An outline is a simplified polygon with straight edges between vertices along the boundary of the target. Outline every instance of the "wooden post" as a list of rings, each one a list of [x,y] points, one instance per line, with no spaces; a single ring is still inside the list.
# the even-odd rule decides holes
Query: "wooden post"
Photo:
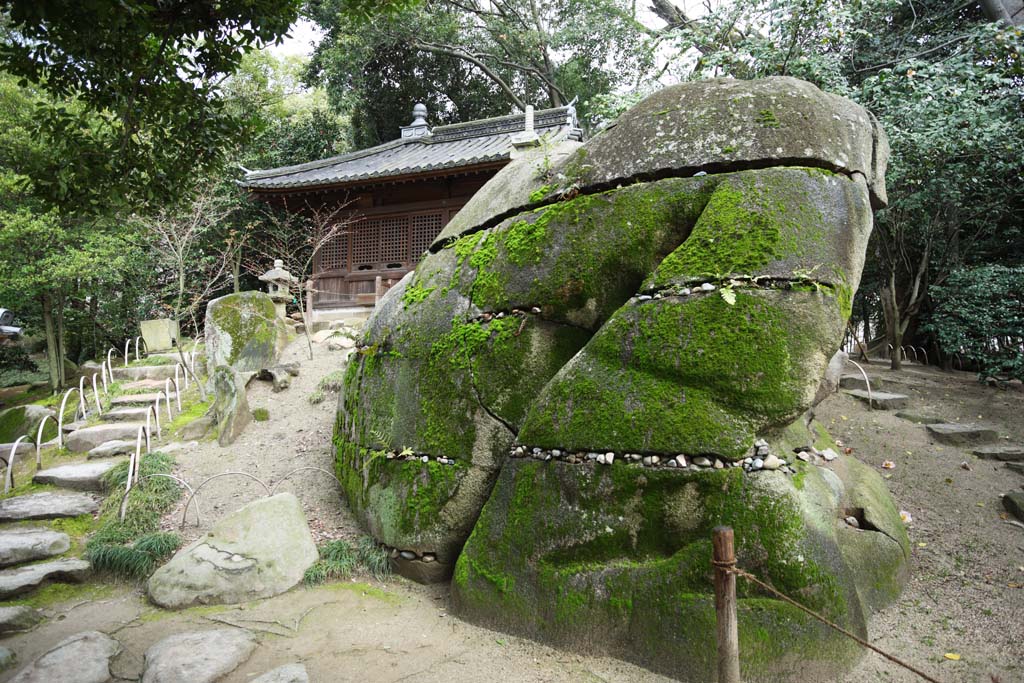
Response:
[[[374,292],[374,302],[375,306],[379,301],[382,295],[382,277],[378,275],[375,277]]]
[[[713,529],[713,552],[715,603],[717,627],[717,659],[718,683],[740,683],[738,640],[738,626],[736,608],[736,576],[729,570],[735,566],[734,535],[731,527],[718,526]]]
[[[304,322],[307,330],[311,335],[312,331],[313,309],[314,285],[314,281],[310,279],[305,282],[306,298],[306,308],[305,312],[306,316]]]

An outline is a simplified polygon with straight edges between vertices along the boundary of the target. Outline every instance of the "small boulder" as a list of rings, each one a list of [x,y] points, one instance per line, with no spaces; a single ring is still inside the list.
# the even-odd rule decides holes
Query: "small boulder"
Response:
[[[212,683],[233,671],[250,657],[257,645],[255,637],[248,631],[237,629],[216,629],[212,630],[176,634],[158,641],[146,651],[142,683]]]
[[[1024,446],[1009,444],[1001,444],[997,445],[981,446],[972,450],[972,454],[982,459],[986,459],[1004,461],[1024,461]]]
[[[117,464],[110,461],[64,465],[39,471],[33,476],[33,482],[40,484],[49,484],[72,490],[102,492],[107,488],[103,476]]]
[[[170,561],[155,572],[148,582],[148,594],[155,604],[168,608],[182,608],[197,604],[234,604],[277,595],[295,586],[302,578],[306,569],[318,560],[318,554],[300,503],[292,493],[283,493],[255,501],[223,519],[206,534],[176,554]]]
[[[45,583],[54,581],[67,582],[81,582],[87,578],[91,570],[90,564],[86,561],[77,559],[63,559],[30,565],[0,571],[0,601],[34,589]]]
[[[121,649],[120,643],[99,631],[86,631],[68,637],[43,654],[12,678],[10,683],[53,683],[57,681],[65,681],[77,683],[105,683],[111,680],[110,661]]]
[[[958,446],[966,446],[991,442],[998,439],[998,433],[992,428],[979,425],[963,423],[941,423],[937,424],[930,424],[926,427],[930,435],[937,441],[944,444]]]
[[[42,620],[43,616],[41,610],[22,605],[10,606],[0,607],[0,634],[5,634],[29,630]]]
[[[1019,520],[1024,521],[1024,492],[1020,491],[1015,491],[1007,494],[1002,499],[1004,508]]]
[[[240,374],[227,365],[220,365],[214,370],[212,378],[215,396],[213,411],[217,426],[218,443],[222,446],[227,446],[235,441],[252,419],[246,396],[245,383]]]

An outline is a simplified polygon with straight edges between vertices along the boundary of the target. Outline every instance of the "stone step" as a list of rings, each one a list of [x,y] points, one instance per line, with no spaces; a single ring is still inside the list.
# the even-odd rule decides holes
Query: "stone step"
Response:
[[[47,582],[81,582],[87,579],[91,570],[89,562],[78,559],[63,559],[0,571],[0,599],[6,599],[34,589]]]
[[[910,398],[906,395],[877,391],[868,392],[865,390],[854,389],[845,391],[846,394],[866,402],[870,401],[870,405],[874,408],[884,410],[890,410],[904,407]]]
[[[82,493],[48,491],[39,493],[19,496],[0,500],[0,522],[62,518],[95,513],[99,507],[98,503],[92,496]]]
[[[111,399],[111,406],[137,406],[150,404],[154,403],[158,395],[158,391],[151,393],[128,394],[115,397]],[[172,391],[169,396],[172,401],[176,399],[177,393]],[[163,398],[160,402],[163,403]]]
[[[1024,462],[1015,462],[1011,461],[1003,463],[1005,467],[1010,470],[1019,474],[1024,475]]]
[[[1024,461],[1024,446],[1011,444],[999,444],[997,445],[981,446],[971,450],[972,454],[982,459],[1019,462]]]
[[[150,408],[142,406],[126,406],[116,408],[102,414],[101,418],[107,422],[138,421],[145,421],[146,414]]]
[[[65,434],[73,432],[84,427],[88,424],[86,421],[82,420],[80,421],[66,422],[62,425],[62,429]]]
[[[145,380],[162,380],[175,377],[174,364],[169,364],[165,365],[114,367],[111,374],[115,380],[126,380],[130,381]]]
[[[133,453],[136,447],[136,440],[112,440],[103,443],[88,451],[87,458],[90,460],[102,458],[106,458]]]
[[[138,391],[142,390],[149,391],[156,391],[164,388],[165,384],[165,380],[157,380],[139,380],[122,384],[122,388],[126,391]]]
[[[18,446],[16,452],[16,458],[33,453],[35,448],[34,444],[23,441]],[[13,447],[14,443],[4,443],[0,445],[0,456],[5,462],[9,456]]]
[[[12,528],[0,530],[0,568],[56,556],[68,551],[70,547],[70,540],[67,534],[44,528]]]
[[[932,437],[937,441],[944,444],[958,446],[967,446],[992,442],[998,440],[998,434],[993,428],[981,425],[965,423],[939,423],[927,425],[926,428]]]
[[[106,442],[113,440],[133,440],[137,437],[138,429],[145,426],[145,422],[116,422],[96,425],[79,429],[68,435],[65,439],[65,447],[72,452],[86,452]]]
[[[103,475],[118,464],[112,461],[105,461],[65,465],[38,471],[33,478],[34,482],[40,484],[48,484],[79,491],[91,491],[102,492],[106,489],[106,485],[102,479]]]

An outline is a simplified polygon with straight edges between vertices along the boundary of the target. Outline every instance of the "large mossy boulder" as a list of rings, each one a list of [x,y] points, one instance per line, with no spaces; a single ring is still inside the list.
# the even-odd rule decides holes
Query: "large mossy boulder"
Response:
[[[740,467],[703,470],[590,465],[515,459],[506,464],[457,564],[453,586],[455,612],[474,622],[588,653],[619,656],[688,682],[714,681],[716,642],[711,536],[713,527],[726,524],[735,530],[738,566],[862,637],[871,611],[892,601],[902,589],[909,547],[903,524],[879,475],[853,458],[845,458],[825,468],[797,461],[795,477],[779,471],[744,472]],[[795,609],[740,579],[737,583],[741,666],[744,682],[831,680],[863,653],[856,644]],[[842,520],[852,514],[864,520],[857,530]]]
[[[460,613],[475,621],[573,647],[616,654],[692,680],[707,680],[709,670],[710,528],[722,522],[735,525],[747,568],[764,574],[796,597],[860,632],[871,609],[896,596],[905,568],[905,537],[884,485],[856,463],[762,467],[740,462],[764,449],[782,457],[814,440],[785,437],[813,403],[825,369],[838,348],[862,270],[872,223],[871,208],[884,203],[885,136],[865,109],[792,78],[750,82],[721,80],[670,87],[650,97],[585,144],[557,142],[518,158],[499,172],[449,223],[419,265],[382,299],[347,370],[335,435],[338,477],[355,514],[378,540],[408,556],[436,558],[449,571],[458,558],[453,595]],[[794,662],[828,673],[842,667],[855,653],[769,597],[747,591],[743,608],[755,615],[744,635],[751,680],[781,680]],[[843,521],[852,506],[878,520],[851,536]],[[775,646],[755,643],[768,630]],[[687,660],[693,675],[677,673]]]
[[[228,295],[210,301],[207,307],[205,321],[205,339],[208,374],[212,375],[217,366],[226,365],[241,373],[246,381],[259,371],[277,364],[281,353],[288,342],[288,334],[285,324],[276,314],[273,300],[264,292],[248,291]]]
[[[34,443],[37,436],[40,422],[47,417],[55,418],[56,414],[53,410],[37,405],[29,404],[10,408],[0,411],[0,443],[12,443],[22,436],[28,436],[30,441]],[[51,419],[43,429],[43,440],[49,440],[57,436],[57,424]]]

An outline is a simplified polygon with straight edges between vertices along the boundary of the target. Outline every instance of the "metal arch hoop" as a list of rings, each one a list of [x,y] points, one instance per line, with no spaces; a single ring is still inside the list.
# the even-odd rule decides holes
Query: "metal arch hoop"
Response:
[[[191,494],[185,505],[182,518],[181,528],[184,528],[188,508],[192,500],[206,484],[215,479],[225,476],[234,475],[243,476],[251,479],[263,486],[268,496],[271,495],[271,490],[266,483],[253,475],[245,472],[232,471],[228,471],[213,475],[205,480],[191,492]]]
[[[139,477],[139,482],[152,477],[158,477],[172,479],[180,484],[192,494],[193,490],[187,482],[173,475],[161,473],[153,473]],[[122,494],[122,500],[119,509],[119,518],[123,521],[126,514],[128,496],[129,490]],[[197,527],[201,525],[201,515],[198,500],[195,500],[195,506],[197,523]],[[184,529],[184,518],[180,528]]]
[[[277,487],[294,474],[306,470],[315,470],[327,474],[333,478],[340,486],[341,482],[334,473],[322,468],[313,466],[305,466],[294,469],[286,474],[277,482],[274,485],[270,490],[270,495],[273,495],[274,491],[276,491]]]
[[[164,387],[165,397],[167,401],[169,415],[170,417],[170,401],[169,397],[171,384],[173,383],[175,389],[177,408],[180,414],[182,409],[181,404],[180,391],[177,380],[176,378],[166,378]],[[174,367],[177,371],[177,366]],[[172,417],[168,419],[173,419]]]
[[[97,411],[97,415],[102,415],[102,405],[99,394],[96,381],[97,373],[93,373],[91,380],[92,387],[95,401],[96,401]]]
[[[873,410],[873,401],[870,383],[867,373],[860,364],[847,357],[846,360],[856,366],[864,378],[868,394],[868,402],[869,410]]]
[[[918,347],[924,357],[924,363],[925,365],[929,365],[928,357],[926,349],[923,347]]]
[[[81,375],[78,387],[79,397],[79,407],[82,411],[83,417],[88,418],[87,406],[87,402],[84,398],[85,394],[84,393],[85,389],[84,385],[85,381],[85,376]]]
[[[914,346],[910,346],[906,347],[909,348],[911,352],[913,352],[915,362],[919,362],[918,354]]]
[[[142,341],[145,347],[145,351],[148,356],[148,345],[146,345],[144,338],[141,336],[136,336],[134,347],[135,351],[135,357],[136,361],[140,360],[139,349],[139,341]]]
[[[53,417],[47,414],[43,418],[40,422],[37,433],[36,446],[36,459],[37,471],[41,466],[41,451],[43,431],[46,420],[52,420],[56,422]],[[58,435],[60,432],[60,426],[58,423]]]
[[[16,440],[12,446],[7,464],[7,470],[5,478],[4,491],[5,495],[8,494],[13,487],[14,483],[13,472],[18,447],[23,440],[29,438],[27,435],[23,435]]]
[[[125,367],[127,367],[129,363],[129,351],[131,343],[130,337],[129,339],[126,339],[124,349]]]
[[[70,387],[67,391],[62,399],[58,413],[58,446],[62,448],[64,444],[63,433],[63,424],[64,412],[66,408],[67,399],[73,391],[77,391],[77,387]]]

